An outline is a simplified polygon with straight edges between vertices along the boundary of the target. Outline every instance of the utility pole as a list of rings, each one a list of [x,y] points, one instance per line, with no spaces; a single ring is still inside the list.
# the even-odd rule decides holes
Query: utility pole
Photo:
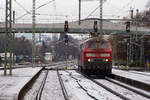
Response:
[[[13,67],[15,64],[15,33],[13,31]],[[13,28],[15,24],[15,11],[13,11]]]
[[[138,22],[137,22],[139,10],[137,8],[136,13],[136,42],[137,40],[137,35],[138,31],[137,33],[138,29]]]
[[[113,64],[116,65],[118,63],[117,58],[117,43],[116,45],[117,41],[117,35],[115,35],[117,34],[113,35]]]
[[[41,44],[41,33],[39,33],[39,41]]]
[[[100,0],[100,23],[99,21],[100,27],[100,32],[102,35],[103,31],[103,0]]]
[[[138,24],[137,19],[138,21],[138,16],[139,10],[137,8],[136,13],[136,32],[135,39],[136,43],[138,40],[137,41],[138,35],[137,37],[138,29]],[[136,61],[136,67],[138,64],[137,63],[138,59],[138,55],[135,49],[136,57],[135,55]]]
[[[130,39],[129,48],[129,64],[133,63],[133,44],[132,43],[133,35],[130,35]],[[131,20],[132,20],[131,24],[133,24],[133,10],[131,10]]]
[[[129,66],[129,43],[127,39],[127,66]]]
[[[81,23],[81,0],[79,0],[79,26]]]
[[[143,41],[144,36],[143,38],[142,36],[141,41],[140,54],[140,67],[143,67],[144,63],[144,39]]]
[[[5,35],[5,58],[4,71],[4,75],[7,75],[7,66],[9,69],[9,74],[12,75],[12,44],[13,46],[12,42],[13,38],[12,33],[12,0],[6,0],[6,12],[5,27],[6,28]],[[9,59],[7,58],[7,54],[9,51]]]
[[[131,13],[131,20],[133,20],[133,14],[134,12],[132,8]]]
[[[33,0],[33,4],[32,15],[32,67],[34,67],[35,61],[35,51],[36,53],[35,48],[35,28],[36,22],[35,9],[35,0]]]

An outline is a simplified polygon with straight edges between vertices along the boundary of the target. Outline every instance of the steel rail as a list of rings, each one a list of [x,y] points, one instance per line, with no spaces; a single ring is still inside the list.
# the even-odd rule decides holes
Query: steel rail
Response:
[[[113,94],[119,97],[124,100],[132,100],[119,93],[104,85],[97,81],[86,75],[78,71],[77,72],[81,74],[85,77],[93,82],[101,87],[102,87]]]
[[[50,71],[47,70],[44,78],[43,79],[42,83],[41,84],[38,92],[36,96],[36,100],[41,100],[42,93],[47,79],[48,73]]]
[[[122,83],[117,82],[115,82],[119,80],[114,81],[116,80],[114,79],[112,79],[108,77],[105,77],[106,80],[115,84],[122,87],[127,89],[133,92],[135,92],[135,93],[147,98],[150,99],[150,95],[144,93],[135,89],[130,87],[131,86],[124,85],[122,85],[126,83],[120,84]]]
[[[57,73],[58,77],[61,87],[65,100],[70,100],[69,96],[68,95],[67,91],[64,84],[60,74],[57,68]]]

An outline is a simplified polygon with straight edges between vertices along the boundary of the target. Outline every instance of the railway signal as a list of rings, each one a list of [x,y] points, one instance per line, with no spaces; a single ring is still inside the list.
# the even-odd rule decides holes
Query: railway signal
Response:
[[[130,22],[128,20],[126,23],[126,32],[130,32]]]
[[[42,41],[42,47],[45,48],[46,48],[46,45],[44,41]]]
[[[97,32],[98,31],[97,22],[98,21],[94,21],[94,27],[93,25],[94,32]]]
[[[68,35],[65,35],[65,43],[68,43],[69,39],[68,40]]]
[[[69,28],[68,21],[65,21],[64,30],[66,32],[68,32]]]

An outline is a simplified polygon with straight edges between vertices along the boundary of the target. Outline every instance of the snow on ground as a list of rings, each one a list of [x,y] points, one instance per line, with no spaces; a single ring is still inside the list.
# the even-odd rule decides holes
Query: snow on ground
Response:
[[[139,74],[131,73],[127,71],[125,71],[113,69],[112,72],[113,74],[127,78],[141,82],[145,83],[150,84],[150,77],[148,76],[143,75]]]
[[[4,74],[4,71],[1,70],[0,73],[0,100],[18,100],[18,96],[19,92],[28,81],[31,80],[32,77],[40,70],[42,69],[40,68],[36,68],[37,67],[33,68],[29,68],[13,69],[12,72],[12,76],[7,75],[7,76],[2,75]]]
[[[99,100],[120,100],[122,99],[109,92],[103,88],[97,85],[88,79],[83,76],[79,74],[74,71],[70,71],[68,72],[72,72],[72,76],[80,80],[81,81],[78,81],[80,85],[86,89],[89,94],[93,96]],[[86,92],[82,89],[80,88],[75,79],[71,78],[71,76],[67,75],[69,74],[63,71],[59,72],[63,75],[61,76],[64,82],[65,86],[67,89],[68,95],[70,96],[71,100],[93,100],[92,98],[88,96]]]
[[[49,71],[47,78],[46,83],[44,87],[44,91],[42,92],[42,96],[41,100],[65,100],[62,92],[60,84],[58,79],[57,72],[55,71]]]
[[[130,71],[128,72],[138,73],[136,74],[141,74],[145,75],[150,76],[150,72],[146,72],[134,71]]]
[[[47,65],[46,69],[58,69],[56,68],[61,69],[65,69],[66,65],[66,62],[60,62],[56,63],[52,63]],[[68,69],[76,69],[77,67],[73,62],[69,61],[68,64]]]
[[[150,100],[137,94],[127,89],[117,85],[104,79],[97,79],[95,80],[106,86],[110,86],[108,87],[111,88],[113,90],[114,90],[119,93],[123,95],[132,100]]]

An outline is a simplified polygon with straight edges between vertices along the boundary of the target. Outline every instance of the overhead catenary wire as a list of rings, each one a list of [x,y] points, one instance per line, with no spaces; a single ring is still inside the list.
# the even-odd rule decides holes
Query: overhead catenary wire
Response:
[[[42,7],[47,5],[48,4],[52,3],[52,2],[56,0],[50,0],[52,1],[48,1],[48,2],[43,4],[40,6],[36,8],[36,10]]]
[[[110,15],[113,16],[118,16],[115,14],[120,14],[118,13],[122,12],[122,9],[123,11],[126,7],[130,7],[128,6],[132,4],[134,0],[131,1],[126,4],[120,9],[118,7],[114,6],[112,7],[116,7],[115,8],[120,10],[118,11],[114,14]],[[85,18],[85,19],[90,17],[93,13],[99,9],[100,5],[99,5],[86,17]],[[110,4],[109,2],[106,3]],[[111,5],[112,5],[113,4],[111,4]]]
[[[100,8],[100,5],[98,5],[86,18],[88,18],[96,11],[97,11],[98,8]],[[103,3],[104,3],[108,0],[104,0]]]
[[[46,5],[51,3],[55,1],[56,0],[50,0],[52,1],[48,1],[48,2],[41,5],[34,10],[37,10],[43,7],[43,6],[47,6]],[[31,14],[32,10],[30,10],[28,14],[26,11],[26,13],[15,19],[18,20],[29,14]]]
[[[98,5],[86,18],[90,17],[100,6],[101,5]]]
[[[112,15],[118,14],[123,11],[123,10],[131,5],[134,1],[135,0],[132,0],[126,4],[114,14]]]
[[[31,12],[27,10],[24,6],[15,0],[14,0],[18,6],[20,6],[26,13],[31,14]]]

